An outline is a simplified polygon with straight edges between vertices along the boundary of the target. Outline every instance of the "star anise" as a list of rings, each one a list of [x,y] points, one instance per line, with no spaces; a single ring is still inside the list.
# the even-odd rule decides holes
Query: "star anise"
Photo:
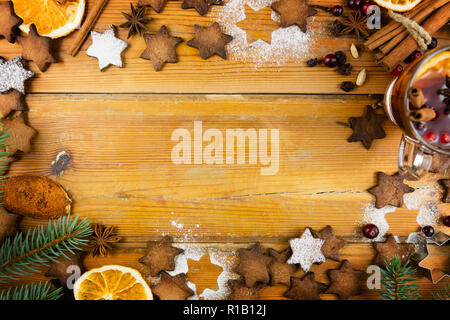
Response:
[[[98,224],[94,225],[94,233],[91,237],[90,244],[93,249],[92,255],[94,256],[99,255],[103,257],[107,255],[108,250],[111,250],[112,248],[111,244],[114,243],[119,242],[121,238],[114,235],[114,227],[104,227]]]
[[[145,18],[146,7],[141,7],[135,8],[131,2],[130,4],[131,10],[131,14],[126,13],[122,12],[122,14],[128,21],[120,25],[121,28],[129,28],[128,39],[135,34],[139,34],[141,37],[143,33],[149,29],[145,26],[153,19],[151,18]]]
[[[363,16],[360,11],[361,10],[357,10],[354,14],[348,14],[344,16],[342,21],[341,22],[343,26],[343,28],[340,34],[347,34],[354,33],[359,41],[361,37],[361,35],[367,37],[369,34],[366,23],[368,18],[367,16]]]

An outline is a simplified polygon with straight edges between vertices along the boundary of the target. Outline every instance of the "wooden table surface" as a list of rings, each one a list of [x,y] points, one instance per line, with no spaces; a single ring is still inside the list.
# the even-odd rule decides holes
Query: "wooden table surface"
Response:
[[[196,49],[188,47],[185,42],[178,47],[179,63],[166,65],[161,72],[154,72],[150,62],[139,58],[145,42],[139,37],[132,38],[124,55],[124,69],[111,67],[100,73],[96,60],[86,56],[85,51],[91,42],[89,38],[76,58],[67,55],[66,51],[73,39],[73,35],[55,42],[59,61],[42,74],[30,62],[30,68],[38,74],[29,84],[27,99],[29,124],[39,132],[33,143],[33,151],[11,166],[10,175],[29,174],[48,176],[67,187],[74,201],[73,214],[89,218],[92,222],[115,226],[122,241],[108,258],[87,257],[84,264],[89,268],[114,263],[135,267],[146,274],[146,268],[136,260],[145,253],[146,242],[160,239],[163,234],[173,236],[177,242],[207,248],[219,248],[231,256],[234,250],[260,241],[264,247],[286,248],[288,239],[299,236],[308,226],[318,229],[330,225],[350,243],[342,251],[342,257],[364,271],[376,252],[358,233],[364,209],[374,199],[366,190],[375,184],[377,171],[396,173],[397,150],[401,132],[392,123],[386,122],[387,139],[375,141],[371,150],[367,150],[359,143],[346,143],[351,130],[335,123],[362,114],[363,108],[380,98],[392,76],[374,63],[370,54],[364,51],[360,59],[350,59],[356,71],[365,68],[368,72],[368,83],[348,95],[338,89],[341,82],[349,79],[328,68],[307,68],[303,62],[255,66],[215,57],[205,61],[200,58]],[[280,129],[280,166],[277,175],[265,176],[260,174],[260,165],[174,165],[170,157],[172,147],[171,134],[177,128],[193,129],[193,121],[202,121],[204,129],[255,128]],[[150,31],[157,31],[164,23],[176,36],[192,39],[194,23],[206,25],[215,20],[213,13],[201,18],[194,10],[181,10],[179,2],[171,1],[161,14],[149,13],[154,19],[149,25]],[[348,53],[352,37],[337,39],[328,37],[326,28],[334,20],[328,13],[320,12],[310,24],[316,35],[312,57],[341,49]],[[401,208],[387,215],[389,231],[403,239],[420,228],[415,220],[419,211]],[[122,11],[129,12],[129,0],[111,0],[94,29],[101,32],[110,25],[123,23]],[[197,287],[217,288],[211,265],[202,263],[191,270]],[[51,174],[51,163],[62,150],[73,156],[73,162],[60,178]],[[433,285],[424,272],[419,274],[423,297],[427,298],[443,284]],[[20,47],[1,41],[0,55],[9,59],[20,54]],[[337,261],[311,267],[320,281],[328,282],[324,270],[338,266]],[[261,293],[262,299],[281,298],[286,287],[265,288]],[[328,5],[343,4],[342,0],[313,0],[312,4]],[[441,44],[450,42],[449,31],[439,31],[438,37]],[[26,229],[41,222],[24,218],[21,228]],[[362,298],[378,298],[377,292],[366,289]],[[437,188],[436,181],[411,185]],[[126,30],[120,30],[120,38],[126,39]],[[449,207],[441,206],[441,212],[448,212]],[[331,294],[322,297],[332,300]]]

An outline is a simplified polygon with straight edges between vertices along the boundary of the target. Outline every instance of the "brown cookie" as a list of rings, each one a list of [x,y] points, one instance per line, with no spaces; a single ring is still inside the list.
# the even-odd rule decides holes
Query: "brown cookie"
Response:
[[[13,6],[11,1],[4,1],[0,3],[0,39],[6,38],[10,43],[14,43],[16,34],[18,30],[18,27],[22,24],[23,20],[14,14]]]
[[[371,188],[367,191],[376,197],[375,207],[378,209],[382,208],[388,205],[391,205],[397,207],[402,207],[404,203],[404,194],[411,193],[415,191],[415,189],[403,183],[404,177],[398,173],[391,176],[386,174],[382,172],[377,173],[378,182],[377,186]]]
[[[7,145],[6,150],[12,157],[17,151],[21,151],[27,153],[31,151],[31,139],[38,133],[34,129],[26,124],[23,115],[17,115],[10,118],[5,118],[0,121],[8,131],[9,136],[5,144]]]
[[[389,235],[385,243],[373,243],[377,253],[372,263],[381,267],[385,267],[385,260],[391,261],[396,254],[400,259],[401,257],[402,264],[406,263],[406,262],[411,256],[414,252],[414,244],[406,244],[408,243],[402,244],[398,243],[393,235]]]
[[[166,26],[162,26],[159,31],[155,34],[145,34],[144,37],[147,46],[145,50],[140,57],[144,59],[151,60],[153,64],[154,69],[157,71],[161,70],[166,62],[172,63],[176,63],[178,59],[176,51],[176,46],[182,42],[183,38],[170,36]]]
[[[304,33],[307,29],[307,18],[316,14],[318,14],[316,10],[306,4],[306,0],[281,0],[272,4],[271,7],[274,11],[280,15],[281,28],[286,28],[296,24]]]
[[[7,211],[2,207],[0,207],[0,244],[2,244],[5,239],[5,238],[16,235],[17,229],[21,220],[22,216],[10,213]]]
[[[362,292],[362,287],[361,282],[364,276],[364,272],[362,271],[353,269],[349,261],[344,260],[341,265],[339,269],[328,270],[327,273],[330,280],[330,285],[324,293],[331,294],[336,294],[340,299],[345,300],[352,296],[360,295]]]
[[[252,287],[258,282],[264,283],[268,283],[270,278],[269,276],[268,267],[272,260],[269,256],[261,253],[261,248],[259,242],[250,249],[239,249],[239,253],[240,261],[239,265],[236,267],[235,272],[244,277],[245,283],[248,287]]]
[[[243,279],[238,279],[240,280],[229,280],[227,283],[230,292],[227,298],[227,300],[258,300],[259,298],[258,291],[258,287],[254,287],[248,288]]]
[[[72,254],[68,252],[67,257],[62,256],[56,260],[58,262],[53,262],[48,270],[44,276],[49,277],[56,278],[60,283],[63,287],[67,288],[69,284],[68,282],[69,278],[73,276],[75,272],[81,272],[78,274],[84,274],[84,268],[81,261],[82,252],[76,252]],[[70,285],[74,285],[71,282]]]
[[[178,255],[184,252],[184,250],[177,248],[173,247],[170,242],[170,238],[164,237],[161,241],[157,242],[150,242],[148,245],[148,249],[147,254],[143,257],[139,259],[139,262],[144,264],[148,266],[150,271],[151,276],[157,276],[162,270],[171,271],[175,270],[175,265],[174,258]]]
[[[158,13],[160,13],[165,6],[167,4],[168,0],[139,0],[138,3],[138,7],[147,6],[149,6]]]
[[[291,284],[289,289],[284,294],[285,297],[296,300],[320,300],[320,293],[323,293],[327,288],[327,286],[314,280],[314,272],[309,272],[302,278],[291,277]]]
[[[321,250],[324,256],[328,258],[332,259],[336,261],[340,261],[340,257],[339,250],[346,245],[346,241],[341,238],[334,235],[334,229],[330,226],[328,226],[319,232],[317,232],[311,229],[311,232],[314,237],[324,240]]]
[[[432,158],[432,162],[431,166],[430,171],[434,173],[439,173],[443,175],[447,173],[450,168],[450,157],[436,153],[435,153]]]
[[[26,110],[25,104],[24,101],[24,95],[18,91],[13,89],[5,93],[0,94],[0,116],[3,118],[10,114],[12,110],[17,110],[21,111]]]
[[[268,267],[269,272],[270,276],[270,284],[273,286],[279,284],[284,284],[289,286],[291,282],[291,276],[296,272],[298,268],[294,265],[285,263],[292,254],[292,250],[289,248],[280,253],[275,250],[271,248],[269,250],[269,254],[272,258],[272,260]]]
[[[25,60],[31,60],[36,64],[40,71],[45,71],[49,64],[56,62],[56,59],[52,56],[51,51],[50,43],[51,39],[47,37],[40,36],[38,33],[34,24],[30,25],[30,30],[28,36],[21,35],[17,37],[17,41],[19,42],[22,47],[22,55]]]
[[[229,35],[223,33],[218,23],[214,21],[214,23],[207,27],[203,27],[198,25],[194,25],[195,37],[187,42],[188,46],[190,46],[198,49],[201,57],[205,60],[216,54],[226,60],[227,55],[226,48],[226,44],[232,41],[233,37]]]
[[[203,16],[204,15],[208,12],[211,5],[222,5],[225,3],[221,0],[184,0],[182,4],[182,9],[187,9],[194,8],[199,14]]]
[[[151,286],[152,292],[161,300],[185,300],[195,294],[187,285],[187,279],[184,273],[171,277],[166,271],[162,271],[160,281],[155,285]]]
[[[445,203],[450,203],[450,179],[444,179],[439,181],[443,186],[445,189],[445,190],[442,201]]]
[[[354,132],[347,140],[349,142],[354,142],[361,141],[366,149],[370,149],[372,144],[375,139],[382,139],[386,137],[386,134],[382,126],[383,123],[387,118],[385,114],[379,114],[375,112],[374,108],[369,105],[364,109],[363,117],[353,117],[349,118],[349,123]]]

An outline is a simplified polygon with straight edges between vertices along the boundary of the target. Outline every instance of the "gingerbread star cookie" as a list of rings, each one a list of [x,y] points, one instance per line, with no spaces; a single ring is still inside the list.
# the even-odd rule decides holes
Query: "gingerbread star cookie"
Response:
[[[161,273],[160,281],[155,285],[151,286],[152,292],[157,295],[160,300],[185,300],[195,293],[187,285],[187,279],[184,273],[171,277],[167,272],[163,271]]]
[[[45,276],[55,278],[59,281],[62,286],[66,288],[73,285],[76,279],[72,279],[75,272],[79,272],[79,274],[84,274],[84,268],[81,261],[82,252],[75,252],[73,253],[68,253],[66,257],[62,256],[58,258],[56,262],[52,262],[51,266],[46,273]],[[70,279],[73,282],[69,283]]]
[[[24,82],[28,79],[34,76],[33,72],[25,69],[23,65],[23,58],[19,56],[7,61],[0,57],[0,93],[6,92],[12,89],[14,89],[24,94],[25,90]]]
[[[225,3],[221,0],[184,0],[182,4],[182,9],[187,9],[194,8],[199,14],[203,16],[204,15],[208,12],[211,5],[222,5]]]
[[[415,189],[403,183],[404,177],[398,173],[391,176],[386,174],[382,172],[378,172],[377,175],[378,180],[378,184],[367,191],[376,197],[375,208],[380,209],[388,205],[391,205],[397,207],[402,207],[404,203],[404,194],[411,193],[415,191]]]
[[[286,263],[288,259],[292,254],[291,248],[289,248],[280,253],[275,250],[270,248],[269,250],[269,254],[272,258],[272,262],[269,264],[270,284],[273,286],[279,284],[283,284],[289,286],[291,281],[291,276],[296,272],[298,268],[294,265]]]
[[[139,259],[139,262],[148,266],[150,271],[151,276],[155,276],[159,274],[162,270],[171,271],[175,270],[175,263],[174,258],[178,255],[184,252],[184,250],[177,248],[172,246],[168,237],[164,237],[161,241],[157,242],[150,242],[148,245],[148,249],[147,254],[143,257]]]
[[[248,287],[252,287],[258,282],[265,283],[269,283],[269,278],[268,265],[271,263],[272,259],[266,255],[261,252],[261,248],[259,242],[250,249],[239,249],[239,253],[240,261],[238,265],[235,270],[236,273],[244,277],[245,283]]]
[[[307,18],[316,14],[317,14],[317,11],[308,5],[306,4],[306,0],[281,0],[272,4],[271,7],[274,11],[280,15],[281,28],[286,28],[296,24],[304,33],[307,29]]]
[[[36,64],[40,71],[45,71],[48,65],[57,61],[52,55],[51,52],[50,43],[51,39],[47,37],[40,36],[38,33],[34,24],[30,25],[30,30],[28,36],[21,35],[17,37],[17,40],[23,48],[22,55],[25,60],[31,60]]]
[[[406,244],[408,243],[402,244],[398,243],[393,235],[389,235],[385,243],[374,243],[374,246],[377,253],[372,263],[381,267],[385,267],[385,260],[391,261],[396,254],[400,258],[403,265],[409,259],[414,252],[414,244]]]
[[[361,141],[366,149],[370,149],[374,140],[377,139],[382,139],[386,137],[386,134],[382,125],[387,118],[385,114],[377,114],[372,106],[368,105],[364,110],[363,116],[359,117],[353,117],[349,118],[349,123],[354,132],[347,140],[349,142],[354,142]]]
[[[248,287],[243,279],[238,279],[240,280],[229,280],[227,283],[228,288],[230,292],[227,298],[227,300],[259,300],[258,289],[257,287]]]
[[[24,95],[18,91],[14,89],[2,94],[0,94],[0,116],[3,118],[10,114],[13,110],[16,110],[21,111],[26,110],[26,108],[24,102]]]
[[[335,294],[340,298],[338,299],[346,300],[352,296],[360,295],[362,292],[362,287],[361,283],[363,279],[364,275],[363,271],[353,269],[349,261],[344,260],[340,268],[336,269],[328,270],[327,273],[330,280],[330,285],[324,293],[331,294]]]
[[[301,237],[289,240],[290,246],[293,253],[287,262],[289,264],[300,264],[302,268],[307,273],[312,265],[312,264],[317,263],[319,264],[325,262],[325,258],[321,251],[321,248],[325,241],[321,239],[317,239],[312,236],[310,228],[307,228],[304,232]]]
[[[312,235],[317,238],[324,240],[321,250],[324,256],[328,258],[332,259],[336,261],[340,261],[340,257],[339,250],[346,245],[346,241],[341,238],[334,235],[334,229],[330,226],[328,226],[319,232],[317,232],[312,229],[311,230]]]
[[[9,136],[6,142],[6,151],[10,153],[10,155],[14,155],[17,151],[21,151],[27,153],[31,151],[31,140],[38,132],[26,124],[23,115],[17,115],[11,118],[5,118],[0,121],[8,131]]]
[[[314,272],[309,272],[302,278],[291,277],[291,285],[289,289],[283,295],[289,298],[296,300],[320,300],[320,294],[324,292],[327,288],[327,286],[314,280]]]
[[[216,54],[226,60],[227,54],[226,49],[226,45],[233,40],[233,37],[229,35],[223,33],[218,23],[214,21],[214,23],[207,27],[203,27],[198,25],[194,25],[195,37],[187,42],[188,46],[190,46],[198,49],[201,57],[205,60]]]
[[[2,1],[0,4],[0,39],[6,38],[9,43],[14,43],[15,39],[15,35],[17,31],[19,26],[22,24],[23,20],[16,15],[13,10],[13,6],[11,1]]]
[[[183,41],[183,38],[170,36],[166,26],[162,26],[159,31],[155,34],[145,34],[144,37],[147,47],[140,57],[144,59],[151,60],[153,64],[154,69],[157,71],[161,70],[166,62],[172,63],[176,63],[178,60],[176,49],[177,45]]]
[[[138,7],[147,6],[149,6],[158,13],[160,13],[165,6],[167,4],[168,0],[139,0],[138,3]]]
[[[0,207],[0,244],[2,244],[5,239],[6,238],[14,235],[17,231],[18,226],[21,220],[22,216],[10,213],[5,209],[2,207]]]
[[[450,203],[450,179],[444,179],[439,181],[444,186],[445,190],[445,192],[442,201],[445,203]]]

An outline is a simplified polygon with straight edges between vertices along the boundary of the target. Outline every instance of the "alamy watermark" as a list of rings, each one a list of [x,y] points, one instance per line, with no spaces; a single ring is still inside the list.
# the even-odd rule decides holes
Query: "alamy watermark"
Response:
[[[379,6],[375,5],[370,5],[367,10],[368,14],[368,18],[366,24],[368,29],[371,30],[378,29],[376,30],[381,29],[381,10]]]
[[[225,164],[232,165],[236,164],[241,165],[245,164],[260,165],[260,169],[261,175],[274,175],[278,173],[279,167],[279,129],[255,128],[244,129],[240,128],[220,130],[213,128],[209,128],[203,132],[203,125],[202,121],[194,121],[193,126],[193,136],[190,130],[183,128],[176,129],[172,132],[171,141],[178,143],[172,148],[171,155],[171,159],[174,164],[179,165],[183,164],[187,165],[191,164],[198,165],[221,165]]]

